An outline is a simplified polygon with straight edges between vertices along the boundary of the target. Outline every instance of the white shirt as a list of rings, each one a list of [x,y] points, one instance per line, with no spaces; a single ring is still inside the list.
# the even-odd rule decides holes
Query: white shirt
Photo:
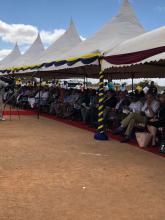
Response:
[[[108,91],[109,89],[108,85],[104,86],[104,91]]]
[[[149,90],[149,88],[150,87],[146,86],[143,88],[143,91],[146,95]]]
[[[158,101],[154,100],[153,101],[151,104],[151,108],[154,113],[157,113],[159,109],[160,103]],[[144,112],[146,116],[150,118],[154,116],[152,115],[151,114],[148,108],[147,102],[145,102],[144,106],[142,108],[142,112]]]
[[[49,93],[50,92],[47,91],[43,92],[41,96],[43,99],[47,99],[49,95]]]
[[[133,112],[140,112],[143,106],[142,102],[140,101],[136,101],[138,102],[132,102],[129,107]]]

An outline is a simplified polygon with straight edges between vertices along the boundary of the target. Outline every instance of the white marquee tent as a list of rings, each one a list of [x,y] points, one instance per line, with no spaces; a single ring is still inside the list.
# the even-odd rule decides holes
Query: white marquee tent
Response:
[[[5,68],[8,64],[13,62],[17,59],[21,57],[21,54],[18,46],[16,42],[16,44],[15,47],[13,49],[10,54],[6,56],[3,60],[0,61],[0,68]]]
[[[113,49],[117,46],[122,42],[126,40],[145,33],[144,29],[138,20],[133,9],[128,0],[124,0],[119,12],[117,16],[113,17],[111,21],[104,26],[90,38],[80,43],[76,46],[69,50],[65,53],[58,53],[57,60],[61,60],[71,58],[85,56],[90,54],[91,56],[97,54],[103,54],[103,52],[109,48]],[[99,69],[97,61],[93,61],[92,65],[88,65],[81,63],[83,62],[78,62],[72,66],[68,66],[67,64],[59,66],[52,66],[46,69],[46,70],[51,72],[56,70],[56,74],[61,73],[58,75],[65,74],[70,74],[74,76],[77,75],[85,75],[88,77],[98,77]],[[45,71],[45,69],[46,68],[41,68],[40,71]],[[78,69],[75,67],[81,67]],[[80,68],[83,66],[85,68]],[[35,63],[38,64],[40,63]]]
[[[117,16],[113,17],[111,21],[110,21],[91,37],[80,44],[65,54],[60,54],[62,55],[58,58],[64,58],[80,56],[87,54],[96,53],[102,53],[108,49],[106,48],[110,48],[112,49],[118,45],[122,42],[126,40],[142,34],[145,32],[144,29],[138,20],[133,9],[128,0],[124,0],[119,12]]]
[[[33,61],[32,63],[28,63],[27,65],[34,64],[41,64],[41,63],[53,61],[53,60],[58,59],[58,57],[70,50],[74,47],[80,44],[81,40],[79,35],[77,31],[73,21],[71,20],[70,26],[69,27],[63,35],[58,39],[50,46],[39,56],[34,60]]]
[[[17,59],[12,62],[9,62],[5,64],[7,65],[3,67],[7,68],[10,68],[20,66],[26,66],[27,64],[32,62],[39,54],[43,53],[44,49],[45,50],[40,37],[40,35],[39,33],[36,39],[27,51],[21,56]]]
[[[111,75],[111,77],[116,78],[121,78],[121,74],[125,78],[131,78],[132,73],[136,78],[148,77],[152,78],[153,77],[164,77],[165,75],[165,26],[157,29],[141,35],[137,37],[133,38],[122,43],[117,47],[112,50],[108,50],[105,54],[105,59],[102,64],[103,68],[107,74]]]
[[[106,25],[97,32],[90,38],[81,43],[76,40],[77,46],[68,47],[67,43],[67,50],[58,49],[62,47],[63,43],[64,36],[60,39],[55,42],[53,47],[52,46],[41,56],[36,59],[31,59],[34,61],[30,64],[34,64],[38,65],[47,62],[45,61],[49,61],[61,60],[70,58],[74,57],[78,57],[90,54],[93,57],[96,53],[102,54],[108,48],[113,49],[121,43],[126,40],[145,33],[144,29],[139,22],[128,0],[124,0],[120,10],[117,16],[113,17],[111,21],[106,24]],[[78,62],[72,66],[66,65],[68,64],[63,65],[53,66],[44,67],[36,70],[41,72],[50,72],[55,75],[59,74],[60,76],[64,74],[70,74],[74,76],[77,75],[81,75],[85,74],[89,77],[98,77],[99,68],[97,60],[90,65],[83,64],[82,62]],[[74,28],[72,23],[70,32],[73,33]],[[18,67],[24,63],[17,62],[14,66],[17,64]],[[25,66],[31,62],[26,61]],[[26,72],[31,72],[30,67]],[[74,67],[80,67],[78,70]],[[65,70],[69,68],[69,72]],[[25,71],[21,72],[25,74]],[[80,68],[83,66],[85,68]],[[36,71],[34,68],[33,71]],[[73,36],[73,34],[70,35]]]

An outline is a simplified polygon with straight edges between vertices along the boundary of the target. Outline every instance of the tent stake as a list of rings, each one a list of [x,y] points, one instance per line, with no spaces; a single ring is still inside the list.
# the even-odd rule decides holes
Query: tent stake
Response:
[[[97,140],[102,140],[100,141],[108,140],[108,137],[105,131],[104,126],[104,115],[103,117],[104,113],[104,71],[102,71],[101,59],[103,58],[100,58],[99,61],[100,70],[99,77],[99,95],[98,112],[98,127],[94,137]]]

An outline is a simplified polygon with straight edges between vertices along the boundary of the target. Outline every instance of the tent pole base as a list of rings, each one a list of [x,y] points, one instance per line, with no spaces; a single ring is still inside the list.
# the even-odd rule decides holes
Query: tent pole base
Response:
[[[105,132],[99,133],[101,132],[96,132],[94,136],[94,138],[95,140],[106,141],[109,139],[106,133]]]

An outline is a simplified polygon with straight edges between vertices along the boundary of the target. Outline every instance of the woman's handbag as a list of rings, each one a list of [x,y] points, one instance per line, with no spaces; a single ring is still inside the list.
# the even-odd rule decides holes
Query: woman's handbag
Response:
[[[139,146],[142,147],[146,147],[150,144],[152,137],[153,136],[149,133],[145,132],[138,132],[140,133],[136,133],[136,139],[138,143]]]

